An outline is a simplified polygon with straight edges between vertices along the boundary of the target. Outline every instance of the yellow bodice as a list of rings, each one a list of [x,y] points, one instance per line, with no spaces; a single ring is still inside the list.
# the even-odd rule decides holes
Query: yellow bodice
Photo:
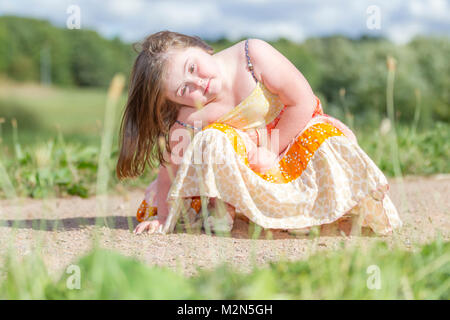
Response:
[[[278,96],[272,93],[266,88],[262,82],[257,82],[255,88],[248,97],[247,97],[233,109],[223,116],[219,118],[216,122],[227,124],[235,128],[242,130],[246,130],[258,128],[263,128],[274,120],[280,113],[284,107],[284,105],[281,101]]]

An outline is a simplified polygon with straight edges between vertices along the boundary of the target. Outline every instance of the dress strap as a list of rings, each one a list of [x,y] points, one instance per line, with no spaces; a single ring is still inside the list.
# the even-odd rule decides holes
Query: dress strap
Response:
[[[248,67],[252,74],[252,75],[256,82],[258,82],[257,78],[255,76],[253,66],[250,59],[248,52],[248,39],[246,39],[245,44],[245,50],[247,61]]]
[[[185,127],[190,128],[192,129],[201,131],[203,129],[201,128],[197,128],[193,126],[178,120],[175,121]]]

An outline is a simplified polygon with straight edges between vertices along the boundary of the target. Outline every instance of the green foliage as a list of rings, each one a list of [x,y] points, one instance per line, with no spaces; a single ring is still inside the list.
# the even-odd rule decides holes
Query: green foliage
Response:
[[[397,155],[392,153],[391,146],[398,143],[399,169],[403,175],[445,173],[450,173],[449,87],[450,79],[448,57],[450,53],[450,41],[446,38],[430,38],[418,37],[405,46],[397,46],[382,38],[362,38],[354,41],[338,35],[324,38],[312,38],[299,45],[282,38],[271,43],[302,71],[321,100],[325,112],[343,121],[355,131],[361,146],[387,175],[395,175],[394,165]],[[68,194],[85,197],[93,194],[96,179],[101,129],[105,111],[106,91],[102,88],[42,86],[30,83],[21,84],[2,81],[0,88],[0,158],[18,195],[37,197]],[[53,82],[62,85],[105,86],[117,70],[129,73],[134,55],[130,45],[122,43],[119,39],[106,40],[93,31],[60,29],[40,20],[3,16],[0,21],[0,72],[19,80],[38,80],[41,55],[42,50],[50,50]],[[386,92],[387,74],[386,59],[388,55],[396,58],[393,105],[395,110],[396,136],[380,132],[380,124],[386,117]],[[118,183],[113,170],[117,159],[118,135],[114,133],[113,148],[109,165],[111,175],[109,189]],[[225,38],[210,43],[217,52],[235,44]],[[147,184],[155,174],[148,172],[143,177],[128,184],[142,186]],[[116,112],[114,132],[118,132],[121,112]],[[125,106],[126,95],[122,95],[119,105]],[[6,195],[5,191],[0,187],[0,199]],[[15,120],[16,126],[15,132],[12,124]]]
[[[282,261],[270,263],[270,269],[258,268],[248,275],[238,274],[226,265],[211,271],[202,271],[199,276],[192,279],[195,286],[200,296],[205,299],[448,299],[450,291],[450,284],[447,279],[450,272],[450,244],[438,241],[421,248],[417,253],[406,252],[397,248],[389,249],[385,243],[379,242],[367,248],[356,247],[324,253],[316,253],[305,261]],[[380,271],[381,279],[379,289],[368,290],[367,283],[370,272],[368,266],[377,266]]]
[[[2,283],[1,288],[0,299],[45,299],[49,284],[53,283],[54,279],[52,279],[39,255],[35,252],[25,257],[26,258],[22,261],[10,250],[4,259],[4,264],[0,269],[0,280]]]
[[[55,196],[68,194],[86,197],[94,194],[100,145],[100,127],[104,110],[105,92],[88,89],[54,89],[50,90],[43,88],[17,88],[13,86],[7,91],[14,97],[2,101],[0,93],[0,116],[6,120],[0,124],[0,146],[1,154],[0,158],[18,195],[37,197]],[[418,128],[415,122],[409,125],[401,124],[396,126],[397,138],[379,128],[380,116],[373,112],[354,119],[351,113],[343,114],[344,107],[337,111],[337,117],[353,127],[360,145],[386,175],[394,176],[394,156],[390,148],[392,144],[397,143],[399,149],[398,156],[402,175],[423,175],[450,172],[450,124],[438,121],[428,130]],[[117,159],[118,142],[116,133],[109,163],[110,172],[109,187],[112,191],[119,182],[115,176],[114,169]],[[125,184],[136,186],[146,186],[155,176],[148,170],[145,175],[134,181],[129,181]],[[117,111],[116,128],[114,132],[118,132],[120,112]],[[18,120],[15,132],[11,123],[14,119]],[[0,198],[5,197],[5,191],[0,188]],[[33,94],[41,97],[36,103]],[[55,124],[59,124],[59,129],[55,129]]]
[[[102,123],[104,119],[106,96],[106,90],[97,88],[73,88],[49,87],[30,84],[20,84],[3,81],[0,86],[0,118],[4,118],[4,123],[0,125],[0,133],[6,146],[12,147],[12,131],[11,120],[16,119],[18,124],[20,143],[24,145],[39,143],[54,138],[57,132],[56,128],[59,128],[68,142],[88,144],[99,144]],[[116,112],[115,122],[118,126],[120,119],[120,112]],[[126,98],[124,94],[120,100],[120,106],[124,106]]]
[[[82,290],[66,290],[66,283],[69,275],[63,275],[63,281],[58,282],[54,292],[57,296],[49,298],[78,299],[91,299],[96,296],[102,299],[138,299],[142,297],[146,297],[146,299],[181,299],[192,295],[192,289],[189,285],[188,281],[180,275],[165,268],[159,268],[157,267],[149,268],[136,260],[123,256],[115,252],[98,249],[87,255],[81,258],[77,264],[80,268]]]
[[[404,123],[413,119],[418,92],[423,108],[419,126],[430,126],[433,120],[450,121],[450,65],[447,60],[450,55],[450,42],[448,37],[417,37],[406,45],[396,45],[383,38],[362,37],[353,41],[340,35],[320,38],[311,38],[300,44],[291,42],[283,38],[269,42],[290,60],[304,75],[327,109],[332,111],[342,107],[342,93],[345,89],[345,108],[357,117],[372,111],[382,116],[386,113],[385,95],[387,70],[386,65],[386,56],[393,56],[397,61],[394,103],[397,111],[396,118]],[[8,16],[2,16],[0,20],[0,73],[19,81],[39,81],[41,57],[45,52],[49,52],[51,64],[51,76],[53,83],[61,85],[94,86],[106,86],[115,73],[129,74],[136,54],[132,49],[131,44],[125,44],[117,38],[110,40],[105,39],[93,31],[81,29],[75,30],[54,27],[49,22],[34,19]],[[236,43],[225,39],[207,42],[218,52]]]
[[[397,127],[397,141],[389,134],[383,134],[379,128],[371,130],[366,128],[356,133],[360,145],[385,174],[390,176],[394,176],[393,157],[390,146],[394,143],[398,143],[400,169],[403,175],[425,175],[450,172],[450,125],[446,123],[437,122],[432,129],[416,132],[411,126],[401,125]]]
[[[2,16],[0,20],[0,72],[15,80],[40,81],[41,60],[45,50],[49,51],[51,78],[53,83],[61,85],[98,86],[106,87],[114,74],[118,73],[129,74],[135,54],[130,45],[122,43],[119,39],[109,40],[105,39],[93,31],[81,29],[71,30],[52,26],[49,22],[35,19],[10,16]]]
[[[4,156],[0,158],[9,175],[17,194],[21,196],[29,196],[39,198],[50,196],[75,195],[82,197],[87,197],[95,194],[95,185],[97,177],[98,158],[100,151],[100,145],[73,143],[66,143],[61,134],[56,138],[50,139],[45,143],[39,143],[22,147],[18,141],[13,143],[13,152],[8,156]],[[433,129],[415,133],[409,126],[402,125],[397,128],[397,141],[399,149],[399,158],[402,175],[424,175],[450,172],[450,125],[445,123],[437,123]],[[386,175],[393,176],[394,172],[393,161],[390,146],[394,141],[391,135],[382,133],[378,128],[372,130],[366,129],[357,132],[359,144],[368,154]],[[118,152],[116,143],[109,159],[110,176],[108,184],[108,188],[113,191],[120,184],[125,182],[119,182],[115,175],[115,166],[117,162]],[[155,178],[155,173],[148,169],[144,175],[133,181],[126,181],[125,184],[132,186],[145,186]],[[0,198],[5,197],[5,191],[0,188]]]
[[[342,108],[342,92],[344,92],[345,106],[353,115],[359,116],[369,112],[374,112],[382,116],[386,114],[386,90],[387,74],[386,59],[388,55],[395,58],[397,62],[394,103],[397,111],[397,120],[405,122],[413,119],[415,107],[417,103],[417,92],[420,92],[422,106],[424,106],[421,121],[422,126],[430,125],[432,119],[446,121],[450,121],[450,100],[449,96],[450,70],[450,65],[447,58],[450,54],[450,42],[448,38],[418,38],[404,46],[395,45],[384,39],[372,40],[361,39],[353,40],[338,36],[330,37],[309,39],[295,49],[295,44],[285,45],[293,49],[280,49],[296,66],[303,73],[317,95],[322,98],[323,105],[328,109],[337,109]],[[298,57],[303,61],[309,61],[310,69],[306,68],[301,62],[296,62]],[[308,52],[308,57],[304,58],[300,52]]]
[[[436,114],[437,118],[449,121],[450,107],[449,109],[450,93],[450,65],[448,58],[450,51],[450,41],[446,38],[429,39],[424,37],[417,37],[407,46],[416,53],[418,66],[420,71],[421,77],[424,81],[426,86],[426,90],[424,90],[426,105],[426,110],[431,106],[432,112]]]
[[[66,144],[60,134],[58,138],[32,146],[30,145],[23,148],[16,142],[14,150],[14,156],[8,157],[0,157],[0,161],[6,169],[17,195],[38,198],[44,198],[50,196],[76,195],[85,198],[96,193],[95,187],[97,178],[100,147],[88,146],[77,144]],[[117,162],[117,149],[114,149],[109,159],[108,164],[110,179],[107,187],[114,192],[116,187],[120,184],[115,174],[115,166]],[[149,170],[137,180],[125,182],[130,186],[138,186],[143,187],[156,177]],[[7,194],[0,187],[0,198],[4,198]]]
[[[80,289],[68,289],[67,284],[71,279],[73,272],[64,273],[56,278],[50,276],[37,252],[27,256],[20,262],[10,249],[2,269],[0,281],[0,299],[446,299],[450,299],[450,243],[443,243],[439,238],[433,242],[415,249],[416,252],[408,252],[396,247],[390,248],[383,242],[376,242],[368,247],[355,246],[345,249],[317,253],[302,261],[285,261],[271,262],[268,267],[255,267],[249,274],[238,272],[227,263],[210,270],[200,270],[196,276],[188,278],[166,268],[148,266],[132,258],[125,257],[117,253],[97,248],[73,264],[80,268]],[[375,266],[379,271],[379,287],[369,288],[368,283],[370,277],[375,275],[369,266]]]

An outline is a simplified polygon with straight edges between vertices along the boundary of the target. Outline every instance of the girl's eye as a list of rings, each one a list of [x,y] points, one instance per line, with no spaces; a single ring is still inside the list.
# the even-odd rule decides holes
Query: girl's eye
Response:
[[[184,95],[186,90],[187,86],[185,85],[182,90],[182,97]]]
[[[194,70],[194,65],[193,63],[190,67],[190,72],[192,73]]]

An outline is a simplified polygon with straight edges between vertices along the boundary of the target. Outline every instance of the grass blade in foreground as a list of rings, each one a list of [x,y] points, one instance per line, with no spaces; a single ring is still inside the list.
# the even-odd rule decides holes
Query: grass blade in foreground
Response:
[[[195,277],[188,278],[167,268],[150,267],[141,262],[114,252],[97,248],[74,264],[80,268],[80,289],[68,290],[71,274],[64,273],[59,280],[53,280],[37,254],[26,256],[22,262],[13,259],[14,253],[10,251],[3,269],[0,285],[0,299],[450,299],[450,243],[438,239],[433,242],[409,252],[396,247],[390,248],[383,242],[376,242],[368,247],[358,246],[347,248],[342,247],[336,251],[318,252],[304,261],[282,261],[271,263],[269,267],[255,269],[249,274],[237,272],[227,264],[217,267],[210,271],[201,270]]]
[[[97,213],[101,212],[101,216],[105,216],[107,209],[107,188],[110,171],[108,166],[111,155],[112,141],[112,134],[114,126],[115,111],[117,103],[123,89],[125,79],[123,75],[115,75],[111,82],[107,97],[107,102],[105,112],[104,125],[99,159],[97,179],[97,190],[98,204]],[[106,219],[105,222],[107,224]]]

